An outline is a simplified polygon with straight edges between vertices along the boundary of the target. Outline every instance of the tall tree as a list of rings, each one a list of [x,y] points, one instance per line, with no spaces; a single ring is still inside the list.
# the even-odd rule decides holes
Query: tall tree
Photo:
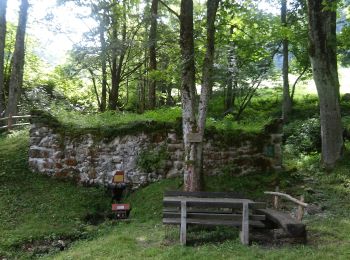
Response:
[[[0,3],[0,116],[1,118],[3,112],[5,109],[5,96],[4,89],[5,91],[4,66],[5,57],[4,56],[5,52],[6,32],[6,16],[7,0],[1,0]]]
[[[106,31],[104,23],[104,19],[105,18],[101,17],[99,22],[100,22],[99,30],[101,49],[101,63],[102,75],[102,79],[101,100],[99,108],[101,112],[105,111],[106,107],[107,93],[107,65],[106,67],[107,59],[106,55],[107,56],[106,52],[107,52],[105,36],[105,31]]]
[[[156,55],[157,39],[157,26],[158,4],[158,0],[152,0],[151,11],[151,25],[149,35],[149,60],[150,58],[149,68],[150,72],[158,70],[157,69],[157,59]],[[154,109],[156,105],[156,81],[155,76],[151,74],[152,78],[149,87],[149,109]]]
[[[213,83],[212,79],[215,45],[215,26],[214,28],[216,14],[220,0],[207,0],[207,23],[206,27],[207,31],[206,48],[206,52],[203,64],[202,73],[202,81],[201,92],[198,109],[198,121],[197,121],[195,108],[196,104],[195,73],[195,62],[193,24],[193,0],[181,0],[180,28],[180,41],[183,64],[182,71],[182,85],[181,89],[182,99],[183,134],[185,153],[184,186],[184,190],[189,191],[197,191],[202,189],[203,181],[202,177],[203,155],[203,149],[202,142],[204,133],[209,96]]]
[[[19,15],[19,20],[17,29],[16,38],[15,48],[13,56],[9,87],[9,92],[8,103],[6,113],[8,116],[9,114],[16,115],[17,113],[17,107],[20,96],[23,83],[23,73],[25,54],[25,35],[27,22],[27,18],[29,5],[28,0],[22,0],[21,3]]]
[[[336,14],[337,0],[322,1],[316,0],[308,0],[309,34],[310,42],[309,53],[312,66],[313,76],[317,89],[320,107],[321,134],[322,144],[322,165],[327,169],[333,169],[337,161],[341,158],[343,145],[341,117],[339,99],[339,82],[337,69],[336,36]]]
[[[127,30],[127,13],[126,15],[127,9],[126,2],[127,1],[123,0],[122,11],[123,22],[122,27],[122,35],[121,48],[119,57],[119,61],[117,63],[117,57],[114,46],[112,57],[113,57],[111,73],[112,75],[112,84],[110,93],[109,98],[109,110],[116,110],[118,106],[119,91],[121,80],[122,73],[122,69],[124,62],[126,52],[127,48],[126,44]],[[113,28],[113,33],[112,44],[116,45],[118,40],[117,37],[116,30],[117,29]],[[113,22],[112,26],[116,26],[114,22]],[[112,21],[115,21],[113,17]]]
[[[287,31],[288,30],[284,30],[283,35],[284,33],[284,37],[282,41],[283,49],[283,66],[282,70],[283,80],[283,92],[282,113],[282,117],[284,121],[287,121],[292,109],[292,100],[290,95],[289,84],[289,76],[288,78],[289,72],[289,41],[287,35]],[[282,28],[287,29],[287,0],[281,0],[281,18]]]

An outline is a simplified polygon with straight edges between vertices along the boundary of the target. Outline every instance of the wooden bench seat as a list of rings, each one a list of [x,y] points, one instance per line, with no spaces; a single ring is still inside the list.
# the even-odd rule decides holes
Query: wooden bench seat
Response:
[[[273,228],[281,228],[285,231],[288,236],[296,238],[301,238],[306,240],[307,233],[306,230],[306,225],[300,221],[297,220],[291,217],[289,214],[272,209],[258,209],[257,212],[263,214],[267,217],[265,218],[264,222],[268,227]]]

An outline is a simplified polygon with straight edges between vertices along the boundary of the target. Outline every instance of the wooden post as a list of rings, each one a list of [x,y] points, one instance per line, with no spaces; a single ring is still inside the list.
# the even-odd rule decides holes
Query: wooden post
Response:
[[[180,235],[180,241],[181,245],[186,245],[187,226],[187,208],[186,201],[181,201],[181,218]]]
[[[304,213],[304,208],[301,204],[300,206],[299,204],[297,214],[297,219],[298,221],[302,221],[302,220]],[[304,195],[300,196],[300,201],[303,202],[304,202],[304,196],[302,196]]]
[[[273,205],[275,209],[278,209],[279,207],[279,199],[278,195],[274,195],[273,197],[274,201],[273,199]],[[276,186],[275,191],[278,192],[279,192],[279,186]]]
[[[12,126],[12,114],[10,113],[8,117],[8,123],[7,130],[10,131]]]
[[[242,220],[242,228],[240,234],[241,243],[245,245],[249,245],[249,205],[247,202],[243,202]]]

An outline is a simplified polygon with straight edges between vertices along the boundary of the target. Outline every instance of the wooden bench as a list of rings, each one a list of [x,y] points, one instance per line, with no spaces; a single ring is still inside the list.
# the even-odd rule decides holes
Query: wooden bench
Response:
[[[252,210],[265,208],[265,203],[257,202],[248,199],[240,198],[235,193],[212,192],[187,192],[169,191],[164,193],[163,206],[163,223],[166,224],[180,225],[180,242],[182,245],[186,245],[187,232],[187,225],[202,225],[217,226],[221,225],[241,228],[240,229],[240,239],[243,244],[248,245],[249,243],[249,229],[252,227],[264,228],[265,226],[262,221],[265,220],[265,215],[261,214],[253,214]]]

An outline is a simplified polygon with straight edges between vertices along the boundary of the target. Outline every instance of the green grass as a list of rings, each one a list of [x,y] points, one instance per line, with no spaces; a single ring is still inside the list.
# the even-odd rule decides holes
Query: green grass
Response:
[[[109,210],[109,201],[101,188],[88,188],[78,187],[72,183],[66,182],[61,182],[48,177],[33,173],[28,170],[27,160],[28,142],[28,131],[20,131],[11,136],[0,136],[0,207],[1,211],[0,218],[0,256],[10,257],[19,253],[29,257],[30,253],[20,252],[19,248],[24,244],[34,240],[49,240],[62,237],[83,237],[89,227],[83,220],[87,214],[97,212],[104,212]]]
[[[242,193],[254,199],[271,203],[271,199],[262,191],[271,190],[278,184],[281,190],[294,196],[305,195],[306,202],[317,205],[324,210],[316,215],[306,215],[304,220],[308,230],[308,245],[279,245],[254,242],[250,247],[241,246],[236,229],[220,228],[210,231],[189,231],[191,245],[187,247],[179,246],[179,228],[165,227],[161,224],[162,199],[164,190],[181,189],[182,179],[166,180],[150,185],[131,194],[127,199],[132,206],[130,222],[118,222],[108,219],[98,225],[91,225],[86,220],[86,216],[108,215],[110,208],[110,199],[101,188],[90,188],[77,186],[73,183],[60,181],[29,171],[27,163],[28,135],[26,131],[19,131],[9,135],[0,135],[0,258],[17,259],[36,258],[40,256],[51,259],[294,259],[350,259],[350,222],[349,218],[350,206],[349,200],[350,194],[350,153],[346,152],[343,160],[332,174],[324,172],[319,168],[319,154],[284,154],[284,160],[287,170],[280,174],[272,173],[238,176],[233,175],[234,166],[227,165],[222,168],[222,174],[205,178],[207,191],[232,191]],[[258,95],[244,115],[245,120],[235,124],[229,117],[223,119],[212,113],[207,123],[228,134],[233,129],[244,129],[249,132],[260,131],[264,122],[280,113],[280,105],[277,97],[268,89]],[[80,128],[103,127],[112,128],[138,120],[142,121],[153,120],[160,122],[175,122],[180,114],[179,109],[169,110],[148,111],[145,115],[114,113],[105,113],[100,116],[61,112],[60,120]],[[318,114],[317,102],[314,96],[303,97],[297,96],[293,119],[303,121]],[[57,247],[51,245],[61,239],[69,245],[62,253]],[[348,111],[350,106],[343,102],[344,124],[349,125]],[[286,208],[291,209],[292,205],[286,202]],[[291,131],[296,131],[295,127],[291,126]]]

